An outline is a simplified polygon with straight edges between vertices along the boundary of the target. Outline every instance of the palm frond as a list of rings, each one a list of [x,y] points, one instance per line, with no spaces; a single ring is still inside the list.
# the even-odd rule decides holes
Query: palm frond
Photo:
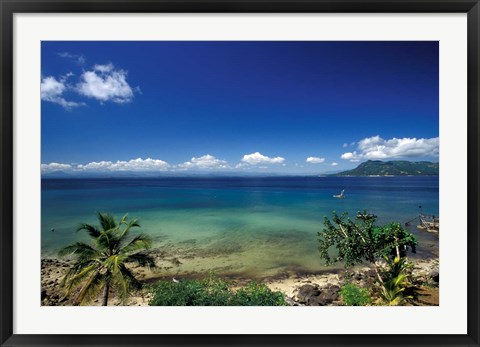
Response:
[[[127,213],[123,215],[119,223],[120,224],[126,224],[128,217],[128,213]]]
[[[115,237],[112,232],[111,230],[107,232],[106,231],[102,231],[99,236],[95,241],[98,250],[107,255],[107,256],[111,254],[113,249],[116,242]]]
[[[125,258],[125,263],[133,263],[143,267],[152,268],[156,266],[154,258],[144,252],[140,252],[132,254],[131,254]]]
[[[77,287],[80,283],[94,271],[98,271],[98,269],[94,264],[89,265],[91,266],[87,266],[80,270],[73,268],[65,275],[60,284],[67,287],[67,295],[69,295],[73,289]]]
[[[104,231],[108,231],[117,227],[117,224],[114,217],[111,215],[106,213],[102,213],[98,212],[97,215],[99,221]]]
[[[126,300],[132,289],[139,289],[143,286],[140,283],[126,266],[122,264],[118,267],[119,271],[112,275],[113,285],[119,288],[120,292],[120,296],[124,304]]]
[[[128,268],[124,265],[120,266],[120,271],[123,277],[128,281],[129,285],[133,287],[135,289],[139,289],[143,286],[142,285],[136,278]]]
[[[82,224],[81,224],[77,227],[76,232],[84,231],[88,233],[92,238],[97,238],[100,234],[100,232],[96,227],[89,224],[84,223]]]
[[[122,218],[122,220],[121,225],[125,225],[125,226],[122,230],[119,226],[118,230],[118,234],[117,241],[114,248],[118,253],[122,247],[122,245],[126,243],[128,238],[127,237],[131,229],[135,227],[140,227],[140,225],[136,219],[133,220],[129,222],[125,219]],[[126,217],[125,215],[124,218]]]
[[[119,253],[125,243],[128,242],[128,237],[127,237],[131,229],[136,227],[140,227],[140,225],[136,219],[133,220],[129,222],[125,220],[123,220],[115,230],[114,235],[114,240],[112,241],[114,253]],[[125,226],[122,230],[121,225]]]
[[[59,256],[74,255],[75,255],[82,259],[86,259],[97,256],[99,255],[98,251],[91,246],[85,243],[81,242],[76,242],[63,248],[58,252]]]
[[[135,237],[127,244],[119,250],[120,253],[125,254],[141,250],[148,250],[151,248],[152,242],[150,237],[144,234],[140,234]]]
[[[105,286],[106,282],[105,281],[105,275],[100,273],[101,272],[97,271],[91,275],[80,291],[77,297],[77,302],[80,304],[84,304],[88,302],[92,299],[97,296],[100,288]]]
[[[110,272],[114,273],[119,271],[120,264],[124,264],[123,263],[126,257],[123,255],[114,254],[116,255],[112,255],[105,259],[103,263],[104,267],[108,269]]]

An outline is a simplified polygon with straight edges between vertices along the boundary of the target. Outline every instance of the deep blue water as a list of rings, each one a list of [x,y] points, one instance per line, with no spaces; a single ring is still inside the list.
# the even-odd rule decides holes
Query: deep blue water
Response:
[[[75,179],[42,179],[42,253],[53,254],[62,246],[85,237],[73,231],[80,222],[95,223],[95,211],[108,212],[120,216],[126,213],[140,220],[143,232],[150,234],[158,245],[182,246],[187,242],[194,243],[197,249],[231,249],[235,255],[218,261],[247,270],[261,273],[280,271],[284,268],[294,268],[308,271],[318,266],[317,233],[321,229],[324,216],[331,217],[332,211],[347,212],[353,217],[357,211],[365,209],[379,216],[378,224],[394,221],[404,222],[417,216],[419,212],[439,216],[439,184],[438,177],[214,177]],[[420,241],[420,251],[428,253],[437,237],[423,232],[419,232],[412,226]],[[333,194],[338,194],[345,189],[346,199],[334,199]],[[210,265],[203,263],[203,271]]]

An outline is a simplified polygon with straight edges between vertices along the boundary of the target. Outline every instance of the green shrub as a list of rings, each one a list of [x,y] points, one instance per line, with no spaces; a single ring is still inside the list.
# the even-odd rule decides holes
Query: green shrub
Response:
[[[371,298],[369,292],[366,288],[361,288],[353,284],[345,284],[342,288],[340,293],[343,301],[344,305],[349,306],[365,306],[371,304]]]
[[[210,277],[202,280],[183,280],[177,283],[169,281],[160,281],[152,285],[148,290],[154,295],[149,304],[152,306],[279,306],[286,305],[283,295],[279,292],[273,292],[265,284],[257,284],[251,281],[247,286],[236,291],[232,290],[230,283],[218,278]]]
[[[250,282],[247,286],[238,290],[232,297],[230,303],[231,306],[285,306],[286,304],[283,294],[280,292],[274,292],[269,289],[265,284],[258,284],[254,282]]]
[[[228,304],[231,296],[226,282],[209,278],[205,280],[186,280],[178,282],[164,281],[160,281],[154,284],[150,290],[153,294],[153,298],[150,302],[150,306],[224,306]]]

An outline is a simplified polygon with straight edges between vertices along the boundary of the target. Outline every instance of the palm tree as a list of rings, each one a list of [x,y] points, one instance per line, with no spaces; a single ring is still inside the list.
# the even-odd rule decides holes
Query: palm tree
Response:
[[[127,215],[123,215],[118,224],[112,215],[104,213],[98,213],[98,219],[100,227],[93,226],[89,224],[81,224],[76,231],[86,231],[92,240],[91,244],[77,242],[65,247],[59,252],[60,256],[72,255],[75,261],[62,280],[61,285],[66,287],[68,297],[75,288],[81,287],[75,300],[75,304],[83,304],[98,296],[99,292],[103,289],[103,306],[107,306],[110,290],[117,290],[124,303],[132,287],[140,290],[141,284],[135,277],[126,264],[134,264],[150,268],[155,266],[154,259],[145,252],[151,245],[151,239],[142,233],[134,237],[129,237],[132,228],[141,227],[136,219],[128,221]]]

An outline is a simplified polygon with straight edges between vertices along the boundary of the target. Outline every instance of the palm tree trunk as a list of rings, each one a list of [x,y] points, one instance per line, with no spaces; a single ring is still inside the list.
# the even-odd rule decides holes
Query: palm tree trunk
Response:
[[[109,281],[107,281],[104,288],[103,297],[103,301],[102,305],[105,306],[107,306],[108,302],[109,290]]]

